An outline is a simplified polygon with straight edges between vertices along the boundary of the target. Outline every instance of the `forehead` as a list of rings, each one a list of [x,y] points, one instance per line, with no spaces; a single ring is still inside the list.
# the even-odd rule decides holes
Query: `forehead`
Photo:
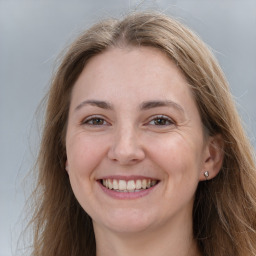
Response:
[[[140,47],[112,48],[96,56],[89,60],[76,82],[74,86],[75,92],[77,87],[85,93],[91,94],[98,93],[100,90],[105,92],[108,96],[112,95],[120,90],[129,89],[137,92],[138,93],[141,91],[145,97],[149,92],[156,91],[153,93],[165,95],[168,91],[185,91],[189,92],[190,90],[186,80],[182,73],[170,58],[165,54],[159,50],[152,47],[147,47],[144,46]]]

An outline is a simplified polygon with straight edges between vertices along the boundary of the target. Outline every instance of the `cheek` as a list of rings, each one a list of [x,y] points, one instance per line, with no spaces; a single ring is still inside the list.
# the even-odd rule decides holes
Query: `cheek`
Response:
[[[194,141],[188,138],[184,137],[177,133],[171,134],[164,140],[160,141],[156,140],[151,144],[155,146],[150,148],[150,155],[153,160],[163,172],[166,176],[166,180],[168,183],[167,189],[172,189],[177,188],[178,192],[181,188],[188,187],[186,188],[197,186],[198,182],[201,165],[201,159],[200,157],[201,151],[197,143],[194,143]]]
[[[69,177],[72,189],[76,197],[80,204],[86,212],[90,212],[90,204],[86,203],[91,201],[93,197],[93,187],[96,183],[92,182],[95,178],[95,170],[104,157],[104,149],[102,145],[102,138],[100,142],[100,140],[93,136],[85,136],[81,133],[80,135],[74,136],[71,139],[67,140],[67,156],[69,168]]]
[[[98,138],[95,136],[83,136],[83,134],[77,136],[70,140],[71,141],[70,145],[67,145],[67,155],[69,166],[70,171],[82,176],[85,175],[89,175],[93,174],[93,171],[103,158],[105,154],[105,151],[103,145],[104,145],[103,141]]]

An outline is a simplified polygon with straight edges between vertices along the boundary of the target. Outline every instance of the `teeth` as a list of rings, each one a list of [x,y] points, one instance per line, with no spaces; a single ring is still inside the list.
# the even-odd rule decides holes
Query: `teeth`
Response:
[[[140,190],[144,190],[156,185],[157,181],[155,180],[146,179],[138,180],[128,180],[130,181],[111,179],[103,179],[102,182],[103,186],[107,187],[106,188],[115,190],[121,192],[137,192]]]
[[[129,180],[127,183],[127,190],[130,191],[135,190],[136,187],[135,184],[134,180]]]
[[[142,188],[145,189],[146,189],[147,185],[147,181],[148,180],[144,179],[142,181]]]
[[[151,183],[152,186],[156,185],[157,181],[155,180],[154,179]]]
[[[122,180],[119,180],[119,188],[117,189],[122,190],[126,190],[127,188],[126,181]]]
[[[136,188],[137,190],[141,189],[141,180],[136,180]]]
[[[119,187],[118,181],[114,179],[113,182],[113,189],[117,190]],[[104,185],[104,184],[103,183],[103,185]]]
[[[109,189],[113,189],[113,184],[111,180],[110,181],[109,179],[108,184]]]

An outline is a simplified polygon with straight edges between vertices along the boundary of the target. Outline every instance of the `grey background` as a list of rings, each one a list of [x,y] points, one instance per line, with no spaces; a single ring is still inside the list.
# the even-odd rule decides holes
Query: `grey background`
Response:
[[[63,47],[73,40],[78,33],[91,25],[100,18],[112,16],[117,17],[134,9],[159,9],[179,19],[192,28],[212,48],[222,67],[230,83],[233,94],[245,124],[246,129],[254,146],[256,146],[254,137],[256,133],[256,113],[255,109],[256,79],[256,0],[187,0],[173,1],[169,0],[155,1],[106,0],[44,1],[6,0],[0,2],[0,164],[0,256],[19,255],[19,251],[16,250],[16,243],[23,225],[25,196],[24,190],[28,196],[31,189],[32,178],[24,183],[24,177],[33,165],[38,147],[38,124],[34,113],[40,101],[47,90],[56,58]]]

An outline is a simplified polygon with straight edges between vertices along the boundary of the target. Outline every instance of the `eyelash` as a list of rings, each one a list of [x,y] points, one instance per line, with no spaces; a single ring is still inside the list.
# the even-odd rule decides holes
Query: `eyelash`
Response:
[[[97,116],[91,116],[87,118],[81,122],[82,125],[97,126],[107,125],[108,123],[104,118]],[[98,120],[103,121],[103,124],[95,124],[92,122],[97,121],[95,120],[100,121]]]
[[[170,118],[164,115],[159,115],[152,117],[148,123],[146,123],[151,125],[150,123],[153,122],[155,123],[153,124],[152,125],[155,126],[164,126],[175,125],[175,122]],[[166,122],[163,124],[156,124],[156,121],[161,121],[159,120]],[[165,123],[168,122],[168,124]]]
[[[168,117],[164,115],[158,115],[150,118],[150,119],[145,125],[160,126],[164,126],[174,125],[176,124],[175,121]],[[90,116],[81,122],[82,125],[97,126],[102,126],[110,124],[102,117],[98,116]],[[159,124],[155,123],[158,121],[160,121],[160,123],[163,121],[164,121],[164,124]],[[96,123],[93,122],[97,121],[96,122]],[[153,123],[153,124],[150,123],[154,122]]]

